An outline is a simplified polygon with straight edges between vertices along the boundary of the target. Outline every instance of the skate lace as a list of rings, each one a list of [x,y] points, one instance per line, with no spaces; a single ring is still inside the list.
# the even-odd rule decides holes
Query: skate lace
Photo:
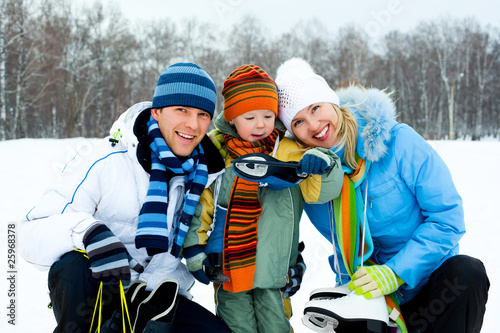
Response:
[[[336,242],[334,232],[334,227],[335,229],[334,223],[333,202],[334,201],[330,201],[329,204],[329,220],[331,225],[330,226],[331,235],[333,248],[334,262],[334,270],[338,273],[340,280],[340,284],[343,284],[341,270],[340,272],[340,268],[336,246]]]
[[[97,328],[96,332],[100,333],[101,325],[101,313],[103,302],[102,304],[103,283],[101,280],[98,292],[96,303],[94,309],[89,333],[91,333],[94,323],[95,316],[98,308]],[[127,304],[125,296],[124,288],[121,279],[119,285],[120,289],[121,307],[122,314],[126,314],[121,316],[122,318],[122,322],[124,333],[126,330],[126,326],[125,317],[127,317],[131,333],[132,331],[132,327],[131,323]]]
[[[361,248],[361,267],[363,267],[364,259],[364,254],[366,227],[367,207],[368,191],[368,187],[369,173],[367,170],[366,177],[365,195],[364,204],[363,227],[362,235]]]
[[[334,268],[336,272],[338,272],[340,279],[340,284],[343,284],[342,277],[339,264],[338,255],[335,244],[334,229],[334,220],[333,207],[333,203],[334,202],[330,201],[329,208],[329,219],[331,224],[330,227],[331,234],[333,247],[334,263]],[[364,264],[365,240],[366,230],[367,210],[368,188],[369,171],[367,171],[366,176],[365,193],[364,204],[363,223],[363,227],[361,244],[361,266],[365,265]]]

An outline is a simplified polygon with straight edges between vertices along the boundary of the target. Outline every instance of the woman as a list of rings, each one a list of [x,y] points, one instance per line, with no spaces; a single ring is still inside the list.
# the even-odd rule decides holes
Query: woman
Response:
[[[333,201],[323,205],[306,205],[306,211],[311,221],[320,232],[331,241],[335,238],[334,255],[330,257],[330,263],[337,277],[337,285],[346,285],[367,300],[387,295],[401,305],[400,309],[409,331],[432,332],[479,332],[483,319],[489,283],[484,266],[479,260],[459,254],[458,242],[465,232],[462,202],[446,165],[433,148],[410,127],[395,121],[396,109],[388,93],[379,90],[351,87],[334,92],[322,77],[317,76],[305,60],[295,58],[287,61],[278,68],[276,81],[279,94],[279,117],[293,136],[305,146],[331,148],[341,159],[345,174],[341,196]]]

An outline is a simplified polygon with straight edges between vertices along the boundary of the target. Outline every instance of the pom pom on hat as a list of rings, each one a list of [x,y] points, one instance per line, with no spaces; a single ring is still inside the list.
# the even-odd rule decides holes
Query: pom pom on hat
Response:
[[[277,76],[280,77],[286,76],[287,74],[291,75],[295,75],[299,72],[308,73],[314,73],[314,71],[311,66],[308,62],[301,58],[292,58],[288,60],[281,64],[277,71]]]
[[[324,78],[314,73],[313,69],[307,61],[299,58],[293,58],[286,61],[278,68],[277,73],[276,82],[278,89],[279,103],[278,116],[290,133],[293,134],[291,130],[291,123],[296,114],[303,109],[315,103],[319,103],[324,102],[339,105],[339,98],[324,79]]]
[[[211,77],[200,67],[193,63],[177,63],[166,68],[159,77],[152,102],[152,108],[160,108],[171,106],[184,106],[197,108],[206,111],[213,117],[215,109],[217,95],[215,85]]]
[[[278,96],[276,84],[272,78],[261,68],[254,65],[243,65],[232,72],[224,82],[224,86],[222,92],[224,99],[224,120],[229,121],[238,116],[250,111],[262,109],[273,111],[277,116],[278,110]]]

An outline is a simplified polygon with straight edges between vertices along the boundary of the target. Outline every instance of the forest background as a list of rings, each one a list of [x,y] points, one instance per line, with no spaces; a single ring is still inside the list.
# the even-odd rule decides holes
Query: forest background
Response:
[[[38,138],[99,137],[106,135],[113,121],[133,103],[151,99],[159,74],[168,66],[176,62],[189,61],[199,64],[212,76],[220,93],[226,75],[243,64],[256,64],[274,76],[278,65],[292,57],[303,57],[336,89],[354,82],[368,87],[387,88],[395,93],[399,121],[411,125],[428,140],[500,138],[500,37],[498,28],[481,24],[475,17],[463,18],[443,17],[421,22],[409,31],[394,30],[375,37],[367,28],[353,23],[331,31],[318,20],[300,21],[287,32],[272,35],[264,22],[254,15],[247,15],[228,28],[196,18],[177,21],[167,18],[135,21],[125,18],[117,6],[95,2],[82,3],[60,0],[0,0],[0,140],[30,137]],[[217,110],[222,110],[222,99],[219,93]]]

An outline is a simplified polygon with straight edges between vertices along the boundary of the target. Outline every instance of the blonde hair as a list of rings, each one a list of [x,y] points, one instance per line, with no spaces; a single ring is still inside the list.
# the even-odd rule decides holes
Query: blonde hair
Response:
[[[338,120],[334,135],[339,138],[334,151],[336,153],[345,147],[344,154],[344,164],[353,169],[357,168],[357,162],[355,157],[358,134],[358,125],[357,120],[353,112],[347,106],[340,107],[334,104],[332,104],[338,116]]]

